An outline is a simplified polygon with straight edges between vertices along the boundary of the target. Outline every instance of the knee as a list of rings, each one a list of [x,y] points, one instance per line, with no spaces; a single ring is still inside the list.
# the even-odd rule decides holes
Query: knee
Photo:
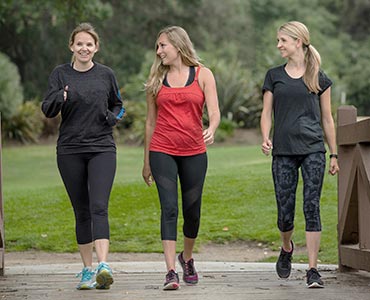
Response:
[[[80,224],[87,223],[91,221],[91,215],[89,211],[81,211],[79,212],[75,212],[75,215],[76,223]]]
[[[293,230],[294,226],[294,222],[290,220],[288,221],[283,221],[279,220],[278,223],[278,227],[281,232],[287,232]]]
[[[178,208],[174,206],[168,206],[166,207],[162,207],[162,218],[166,221],[170,221],[177,220],[178,216]]]

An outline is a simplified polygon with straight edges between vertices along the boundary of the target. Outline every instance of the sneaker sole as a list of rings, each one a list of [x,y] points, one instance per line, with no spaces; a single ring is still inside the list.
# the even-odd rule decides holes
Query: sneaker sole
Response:
[[[282,276],[279,274],[277,274],[279,278],[283,279],[287,279],[291,276],[290,275],[289,273],[287,276]]]
[[[98,289],[109,289],[111,284],[114,282],[112,274],[108,271],[106,270],[102,270],[96,277],[97,286],[95,287]]]
[[[96,288],[98,290],[106,290],[110,289],[110,285],[106,286],[101,286],[97,285]]]
[[[179,289],[180,285],[178,283],[172,282],[168,284],[163,287],[163,290],[175,290]]]
[[[307,283],[307,287],[310,288],[324,288],[324,286],[316,282],[311,283],[309,286]]]
[[[183,278],[184,283],[189,286],[197,285],[198,283],[198,281],[187,281]]]
[[[81,286],[76,288],[78,290],[91,290],[95,288],[94,286],[84,285]]]
[[[276,267],[276,272],[279,278],[284,279],[286,279],[290,277],[291,272],[290,272],[287,274],[279,274],[278,270],[277,269]]]

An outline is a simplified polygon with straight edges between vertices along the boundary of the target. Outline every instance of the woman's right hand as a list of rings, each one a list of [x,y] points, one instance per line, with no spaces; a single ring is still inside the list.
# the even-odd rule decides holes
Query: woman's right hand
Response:
[[[149,166],[144,165],[142,172],[142,175],[145,182],[149,187],[151,186],[153,182],[153,178],[151,172],[151,170]]]
[[[263,153],[267,156],[269,155],[271,150],[272,150],[273,146],[271,140],[269,139],[265,140],[264,140],[261,146],[261,149]]]

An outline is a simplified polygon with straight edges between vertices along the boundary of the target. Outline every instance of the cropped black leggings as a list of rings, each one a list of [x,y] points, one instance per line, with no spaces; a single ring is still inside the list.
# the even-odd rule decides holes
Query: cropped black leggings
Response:
[[[314,153],[308,155],[286,156],[273,156],[272,171],[274,183],[278,214],[278,227],[281,232],[291,231],[294,227],[294,221],[296,198],[296,192],[299,176],[299,168],[301,168],[303,183],[303,209],[306,223],[305,230],[311,232],[317,232],[321,231],[320,207],[320,199],[325,171],[325,153]]]
[[[183,233],[185,237],[192,238],[196,238],[198,234],[200,224],[201,204],[202,192],[208,163],[206,153],[192,156],[174,156],[158,152],[150,151],[150,165],[152,174],[157,186],[161,207],[161,240],[177,240],[178,202],[178,190],[177,177],[180,181],[182,200],[182,209],[184,222],[183,225]]]
[[[108,203],[116,169],[116,153],[112,152],[101,152],[99,153],[85,153],[62,155],[57,155],[57,161],[59,170],[66,189],[72,204],[75,216],[75,225],[77,244],[86,244],[98,239],[109,239],[110,235],[108,217]]]

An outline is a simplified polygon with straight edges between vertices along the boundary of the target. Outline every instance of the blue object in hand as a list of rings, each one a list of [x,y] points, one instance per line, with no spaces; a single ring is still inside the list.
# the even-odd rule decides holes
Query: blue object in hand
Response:
[[[119,113],[116,117],[117,120],[121,120],[125,112],[125,108],[123,107],[122,107]]]

